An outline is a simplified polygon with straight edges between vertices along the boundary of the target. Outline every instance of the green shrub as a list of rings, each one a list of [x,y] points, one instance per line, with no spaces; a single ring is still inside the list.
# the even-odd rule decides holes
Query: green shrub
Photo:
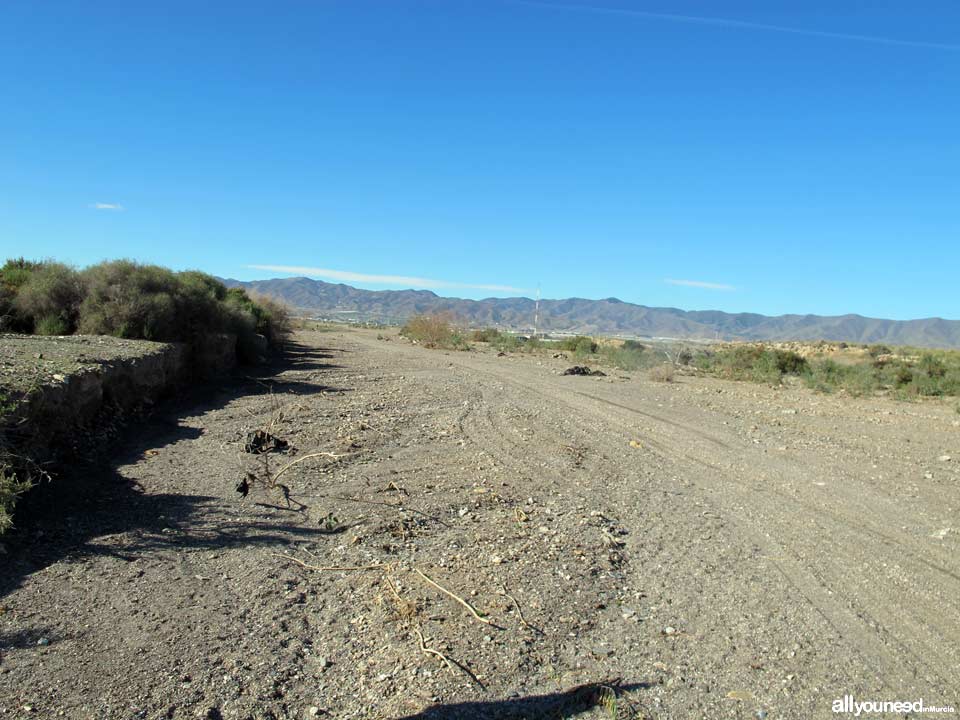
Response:
[[[925,353],[921,358],[918,364],[918,369],[930,378],[935,379],[943,378],[946,374],[946,367],[941,359],[929,353]]]
[[[15,306],[15,300],[20,288],[29,277],[33,270],[38,264],[21,258],[7,260],[0,270],[0,332],[30,332],[32,328],[29,319],[22,316]]]
[[[522,350],[526,352],[537,352],[546,349],[553,349],[556,347],[553,343],[547,342],[538,337],[531,337],[526,339],[516,338],[522,347]]]
[[[910,348],[899,348],[896,354],[887,346],[870,346],[866,358],[849,358],[851,362],[841,363],[829,358],[808,361],[793,352],[765,348],[759,345],[744,345],[725,348],[715,352],[708,350],[699,352],[693,359],[697,368],[733,379],[777,382],[784,374],[800,375],[808,387],[820,392],[834,392],[840,390],[855,396],[868,395],[885,390],[902,399],[914,399],[921,396],[960,396],[960,353],[953,351],[920,351]]]
[[[79,330],[85,334],[101,334],[127,338],[169,342],[184,339],[191,329],[179,322],[177,297],[179,288],[176,276],[171,270],[157,266],[143,265],[127,260],[118,260],[92,266],[83,272],[87,287],[87,294],[80,307]]]
[[[493,344],[499,351],[506,352],[510,352],[519,350],[522,344],[520,338],[515,335],[508,333],[501,333],[498,339]]]
[[[21,257],[14,259],[8,259],[0,270],[0,285],[1,285],[11,290],[15,293],[29,278],[34,271],[44,264],[38,261],[29,261]]]
[[[784,375],[800,375],[807,371],[808,363],[803,357],[794,352],[767,348],[757,345],[739,345],[714,352],[705,352],[694,358],[695,364],[701,369],[712,371],[727,379],[742,380],[778,384]]]
[[[70,334],[71,328],[63,318],[57,315],[49,315],[41,318],[35,322],[34,329],[35,334],[49,336],[60,336]]]
[[[60,335],[72,333],[76,326],[80,305],[84,296],[84,286],[78,273],[72,268],[60,263],[52,262],[44,262],[35,265],[20,285],[13,303],[15,309],[35,333],[48,335],[55,334]]]
[[[572,337],[566,338],[559,342],[556,346],[559,350],[573,352],[580,356],[584,356],[596,353],[598,348],[597,344],[592,338],[580,335]]]
[[[650,354],[643,351],[642,346],[638,349],[635,345],[629,346],[625,343],[620,346],[605,346],[600,349],[600,355],[609,364],[620,369],[629,371],[636,370],[649,366],[656,361]]]
[[[806,371],[808,366],[807,360],[800,355],[792,351],[774,350],[776,361],[776,365],[782,374],[798,375]]]

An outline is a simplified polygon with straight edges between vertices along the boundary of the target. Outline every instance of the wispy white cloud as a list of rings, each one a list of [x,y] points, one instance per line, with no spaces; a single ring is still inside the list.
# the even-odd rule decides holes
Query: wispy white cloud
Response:
[[[543,2],[536,0],[517,0],[520,4],[559,10],[581,11],[703,25],[707,25],[737,29],[792,34],[840,40],[953,51],[960,51],[960,44],[955,44],[903,39],[800,28],[738,20],[727,18],[652,12],[625,8],[615,8],[586,4],[574,4]]]
[[[723,291],[733,291],[737,289],[733,286],[728,284],[700,281],[692,280],[672,279],[668,278],[663,281],[671,285]]]
[[[96,202],[89,205],[90,208],[98,210],[117,211],[122,211],[125,209],[121,204],[117,203],[110,203]]]
[[[505,285],[465,283],[408,276],[371,274],[321,268],[297,266],[252,264],[246,267],[253,269],[290,274],[324,278],[345,282],[351,282],[408,287],[424,289],[477,289],[495,292],[518,293],[526,293],[530,290]]]

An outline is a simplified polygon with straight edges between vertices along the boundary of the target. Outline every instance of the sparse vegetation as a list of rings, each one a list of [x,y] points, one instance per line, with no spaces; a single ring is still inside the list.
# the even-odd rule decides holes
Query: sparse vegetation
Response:
[[[470,339],[475,342],[483,342],[487,343],[501,352],[512,352],[520,350],[528,346],[520,337],[512,333],[501,331],[495,328],[485,328],[472,331],[470,335]]]
[[[600,359],[611,366],[627,371],[638,370],[646,367],[650,367],[660,361],[654,354],[646,351],[643,345],[628,341],[620,345],[604,345],[599,350]]]
[[[484,329],[473,330],[470,334],[470,338],[472,341],[479,342],[493,343],[497,341],[502,337],[501,333],[502,332],[495,328],[482,328]]]
[[[442,315],[433,316],[427,315],[417,315],[410,318],[401,330],[401,335],[428,348],[469,350],[469,344],[461,332],[455,328],[449,317]]]
[[[795,352],[763,347],[759,345],[737,345],[714,352],[704,351],[694,360],[697,367],[727,379],[752,381],[779,385],[784,375],[799,375],[807,370],[807,361]]]
[[[842,352],[827,357],[828,345],[817,348],[818,353],[805,358],[794,351],[751,344],[725,347],[715,351],[702,351],[693,358],[694,364],[701,370],[729,379],[779,384],[788,376],[797,377],[810,388],[823,393],[843,392],[854,397],[883,393],[903,399],[960,395],[960,352],[943,350],[892,349],[882,345],[852,347],[835,345]]]
[[[589,337],[579,335],[572,337],[563,339],[556,344],[557,349],[575,353],[577,357],[584,358],[597,352],[598,348],[598,343]]]
[[[21,479],[6,465],[1,465],[0,470],[0,536],[13,525],[13,512],[17,499],[30,487],[30,483]]]

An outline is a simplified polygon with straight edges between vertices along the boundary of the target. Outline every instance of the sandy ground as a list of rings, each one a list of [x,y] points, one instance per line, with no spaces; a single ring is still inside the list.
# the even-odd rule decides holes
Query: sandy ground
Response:
[[[563,360],[426,350],[373,332],[302,333],[290,361],[268,373],[221,385],[167,406],[130,433],[106,466],[77,467],[74,476],[34,497],[16,534],[5,539],[0,558],[0,710],[4,717],[138,718],[828,718],[834,699],[923,700],[928,705],[960,705],[960,417],[949,404],[842,398],[692,377],[656,384],[640,373],[612,373],[606,378],[560,376]],[[280,477],[292,499],[256,481],[245,499],[234,488],[247,472],[270,473],[314,451],[339,454],[305,459]],[[263,427],[295,446],[288,455],[256,456],[243,452],[247,433]]]

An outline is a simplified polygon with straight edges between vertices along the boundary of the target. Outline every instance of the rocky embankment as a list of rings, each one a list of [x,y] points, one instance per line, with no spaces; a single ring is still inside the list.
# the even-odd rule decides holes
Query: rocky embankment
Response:
[[[212,336],[204,347],[192,352],[183,345],[94,336],[44,336],[0,335],[0,451],[4,465],[34,476],[55,470],[58,463],[94,448],[106,428],[116,427],[132,414],[171,394],[193,380],[231,369],[236,364],[236,338],[231,336]]]

